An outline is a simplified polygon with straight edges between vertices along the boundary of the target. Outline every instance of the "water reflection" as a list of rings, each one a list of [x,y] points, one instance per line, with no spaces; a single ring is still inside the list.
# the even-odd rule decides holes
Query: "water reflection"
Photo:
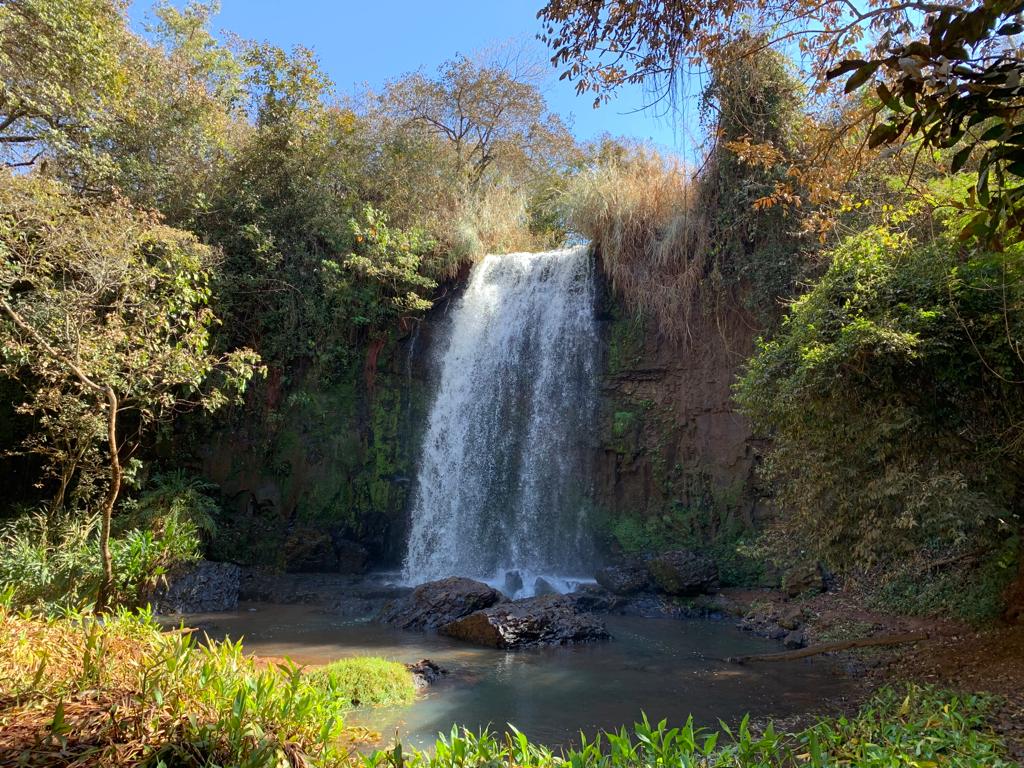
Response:
[[[322,664],[344,656],[371,654],[407,663],[428,657],[450,670],[450,675],[409,708],[355,711],[349,721],[375,729],[389,738],[397,732],[406,743],[422,746],[432,742],[438,731],[448,732],[454,721],[475,728],[513,723],[533,739],[551,745],[567,744],[579,734],[632,722],[644,711],[651,718],[682,722],[690,712],[702,725],[737,719],[743,714],[783,716],[816,709],[822,698],[839,696],[853,687],[839,663],[822,657],[795,662],[738,666],[723,662],[726,656],[779,649],[778,644],[749,635],[726,623],[611,617],[606,620],[615,639],[607,643],[572,647],[509,652],[478,648],[436,635],[399,631],[372,623],[347,621],[311,607],[259,605],[239,613],[189,617],[188,623],[203,626],[213,637],[244,637],[246,649],[261,655],[286,656],[305,664]]]

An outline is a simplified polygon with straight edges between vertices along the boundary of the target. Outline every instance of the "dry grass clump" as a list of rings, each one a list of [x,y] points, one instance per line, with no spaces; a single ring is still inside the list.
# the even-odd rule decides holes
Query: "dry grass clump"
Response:
[[[445,277],[453,275],[462,263],[477,261],[487,254],[543,250],[554,246],[548,236],[531,232],[530,225],[529,195],[521,188],[506,183],[492,185],[479,191],[465,194],[443,227],[447,256],[452,268]]]
[[[604,162],[574,178],[562,200],[569,228],[600,245],[602,262],[615,290],[630,307],[655,319],[662,335],[677,342],[686,338],[690,315],[698,305],[699,289],[708,265],[708,222],[701,205],[699,188],[680,161],[667,159],[650,149],[639,148],[622,157]]]

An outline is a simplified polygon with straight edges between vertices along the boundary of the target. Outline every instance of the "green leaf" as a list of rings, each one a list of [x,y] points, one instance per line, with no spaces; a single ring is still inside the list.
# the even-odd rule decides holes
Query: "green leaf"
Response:
[[[881,82],[877,85],[876,92],[879,98],[886,107],[895,112],[902,112],[902,106],[898,98],[895,96],[884,82]]]
[[[1007,128],[1004,122],[1000,120],[998,123],[990,127],[981,135],[980,140],[983,141],[989,141],[1001,138],[1005,133]]]
[[[871,62],[859,68],[847,81],[844,87],[844,93],[848,94],[857,89],[871,78],[881,65],[881,62]]]
[[[960,150],[953,156],[950,167],[951,173],[957,173],[965,164],[969,158],[974,148],[974,145],[968,145]]]
[[[894,126],[888,123],[884,123],[875,127],[869,136],[868,143],[869,148],[874,148],[883,144],[889,143],[899,135],[898,129]]]
[[[829,79],[834,79],[853,70],[859,69],[868,63],[862,59],[854,59],[845,61],[828,71],[825,76]]]

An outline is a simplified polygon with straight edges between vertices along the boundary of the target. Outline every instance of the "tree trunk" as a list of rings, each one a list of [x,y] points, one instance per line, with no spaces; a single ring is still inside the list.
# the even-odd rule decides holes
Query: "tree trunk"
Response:
[[[118,398],[113,389],[108,386],[105,390],[108,411],[107,419],[110,472],[110,481],[102,512],[100,545],[103,573],[97,596],[95,607],[96,612],[104,612],[108,607],[113,589],[113,568],[110,547],[110,536],[113,511],[119,494],[123,473],[119,458],[119,447],[116,428],[117,424]]]

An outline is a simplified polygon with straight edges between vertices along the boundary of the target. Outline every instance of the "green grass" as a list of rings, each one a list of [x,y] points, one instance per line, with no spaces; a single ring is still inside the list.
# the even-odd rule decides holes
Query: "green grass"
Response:
[[[734,729],[721,722],[719,731],[697,728],[691,719],[680,727],[671,727],[664,721],[653,725],[645,718],[631,728],[582,738],[578,747],[559,753],[532,743],[516,729],[502,738],[487,731],[476,733],[456,728],[439,738],[432,752],[395,749],[376,752],[363,759],[363,768],[455,768],[513,766],[521,768],[788,768],[1009,768],[1017,765],[1008,758],[1004,743],[986,727],[986,714],[993,703],[985,697],[953,695],[928,688],[911,686],[903,690],[887,689],[877,694],[855,717],[827,720],[797,733],[779,733],[770,726],[757,732],[746,718]]]
[[[412,703],[416,692],[410,672],[402,664],[375,657],[357,657],[338,660],[315,672],[316,681],[349,706],[388,706]]]
[[[11,613],[0,605],[0,765],[103,767],[113,765],[268,768],[350,765],[349,744],[366,737],[364,731],[345,728],[344,715],[357,702],[365,704],[409,702],[412,697],[412,675],[400,665],[378,659],[348,659],[321,670],[308,671],[291,662],[267,662],[247,656],[239,642],[200,642],[192,632],[163,632],[148,612],[123,612],[100,619],[86,614],[43,617]]]

